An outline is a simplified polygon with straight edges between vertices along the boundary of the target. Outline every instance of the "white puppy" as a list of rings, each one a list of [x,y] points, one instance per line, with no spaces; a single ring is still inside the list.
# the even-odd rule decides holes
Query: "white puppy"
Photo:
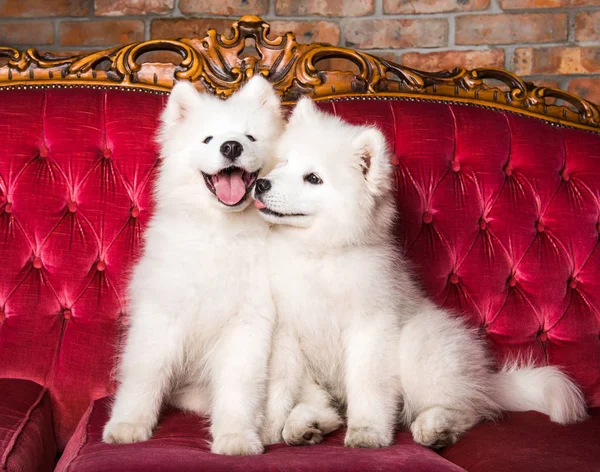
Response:
[[[128,443],[146,440],[151,436],[164,400],[176,406],[211,416],[212,452],[231,455],[260,454],[263,449],[259,435],[260,422],[265,391],[269,351],[275,314],[268,286],[264,248],[267,225],[253,209],[248,208],[249,194],[259,173],[268,171],[273,162],[271,147],[283,127],[279,101],[269,83],[261,77],[255,77],[228,100],[197,92],[190,83],[182,82],[175,86],[163,114],[159,138],[162,160],[155,191],[156,208],[145,234],[145,251],[134,271],[130,286],[131,324],[119,370],[120,381],[110,420],[104,428],[103,440],[110,443]]]
[[[453,442],[466,430],[481,420],[495,415],[501,410],[535,410],[548,414],[553,421],[566,424],[586,418],[585,403],[578,388],[555,367],[514,367],[493,374],[490,359],[477,335],[456,318],[427,300],[409,277],[391,230],[395,214],[392,168],[383,134],[374,128],[353,126],[317,110],[310,99],[300,100],[276,149],[282,163],[255,185],[255,205],[273,226],[268,241],[270,281],[278,317],[271,362],[269,391],[263,439],[267,444],[283,439],[289,444],[313,444],[342,423],[334,402],[345,409],[348,426],[344,444],[351,447],[378,447],[390,445],[398,418],[411,429],[415,442],[436,448]]]

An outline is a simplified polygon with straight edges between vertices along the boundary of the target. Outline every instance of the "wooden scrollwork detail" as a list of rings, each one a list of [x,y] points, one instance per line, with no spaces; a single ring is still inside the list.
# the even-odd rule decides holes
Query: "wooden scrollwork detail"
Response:
[[[270,25],[257,16],[245,16],[232,24],[231,30],[225,33],[209,30],[204,38],[184,38],[177,40],[150,40],[73,57],[55,57],[39,54],[34,48],[21,51],[11,47],[0,47],[0,88],[20,86],[106,86],[168,92],[177,80],[190,80],[199,88],[223,96],[229,95],[256,73],[268,77],[285,101],[293,101],[305,93],[317,99],[343,97],[365,97],[385,96],[464,103],[502,109],[547,120],[552,122],[600,132],[600,109],[594,104],[566,91],[544,87],[538,87],[507,71],[491,68],[468,70],[464,68],[432,73],[415,70],[362,52],[321,43],[299,44],[292,33],[270,36]],[[141,61],[144,53],[171,52],[181,57],[179,63]],[[342,60],[354,65],[355,71],[321,67],[328,60]]]

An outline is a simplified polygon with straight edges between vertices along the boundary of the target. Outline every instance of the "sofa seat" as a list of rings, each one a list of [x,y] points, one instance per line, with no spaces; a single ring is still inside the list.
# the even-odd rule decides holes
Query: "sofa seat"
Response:
[[[547,472],[555,471],[588,472],[600,470],[600,448],[597,441],[600,436],[600,408],[590,409],[590,419],[580,424],[563,426],[550,422],[547,416],[535,412],[519,413],[505,413],[502,419],[496,423],[480,424],[471,430],[456,444],[441,451],[440,455],[413,442],[409,432],[398,432],[393,447],[381,449],[348,449],[343,447],[343,431],[339,431],[327,437],[323,444],[307,447],[290,447],[280,444],[267,447],[265,454],[253,457],[230,457],[213,455],[209,450],[208,422],[203,418],[171,408],[166,409],[153,438],[146,442],[129,445],[108,445],[101,441],[102,429],[108,419],[110,399],[105,398],[95,402],[83,417],[56,468],[57,472],[89,471],[99,472],[121,470],[146,472],[174,470],[181,471],[196,471],[200,465],[204,470],[219,471],[297,471],[366,470],[389,471],[469,471],[502,472],[543,470]]]
[[[56,471],[113,472],[117,470],[126,470],[130,472],[175,471],[196,471],[201,469],[211,471],[301,471],[308,470],[312,472],[338,470],[353,471],[377,470],[382,472],[387,471],[409,470],[414,472],[449,471],[463,470],[432,451],[414,443],[407,432],[398,432],[395,446],[382,449],[349,449],[343,447],[343,430],[331,435],[322,444],[308,447],[290,447],[280,443],[269,447],[264,455],[249,457],[235,457],[221,456],[210,453],[208,442],[208,423],[204,418],[173,409],[168,409],[163,413],[161,421],[152,439],[146,442],[127,445],[108,445],[101,441],[102,429],[108,419],[110,399],[105,398],[95,402],[83,417],[58,464]]]
[[[584,422],[573,425],[563,426],[550,422],[547,416],[536,412],[518,413],[505,413],[501,421],[495,424],[491,423],[481,424],[468,431],[463,438],[454,445],[442,451],[442,456],[471,472],[508,472],[512,471],[577,472],[585,472],[600,471],[600,408],[590,409],[590,418]]]
[[[31,381],[16,379],[0,379],[0,470],[4,471],[25,472],[49,471],[53,469],[57,453],[56,443],[54,437],[50,399],[47,389]]]

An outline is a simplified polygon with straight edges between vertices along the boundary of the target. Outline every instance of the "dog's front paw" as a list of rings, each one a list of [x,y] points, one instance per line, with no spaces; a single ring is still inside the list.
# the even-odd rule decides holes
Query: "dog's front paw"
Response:
[[[339,428],[343,423],[336,411],[331,408],[319,408],[304,404],[299,404],[294,408],[286,422],[283,431],[283,439],[289,445],[297,446],[302,445],[312,445],[322,442],[323,436]]]
[[[264,449],[260,439],[256,433],[229,433],[216,436],[213,440],[211,448],[211,452],[222,455],[239,456],[257,455],[262,453]]]
[[[463,433],[477,422],[478,418],[471,413],[439,407],[433,407],[419,414],[410,427],[414,441],[425,446],[433,448],[441,448],[455,443]]]
[[[152,435],[152,428],[149,427],[143,424],[139,424],[123,422],[118,422],[114,423],[110,422],[105,427],[103,433],[103,442],[111,444],[127,444],[145,441],[149,439]]]
[[[370,427],[349,427],[346,434],[344,443],[346,447],[359,448],[377,448],[389,446],[392,442],[392,436],[391,432]]]
[[[279,443],[283,441],[282,434],[283,426],[276,422],[272,422],[263,426],[261,433],[261,440],[264,445],[269,445]]]

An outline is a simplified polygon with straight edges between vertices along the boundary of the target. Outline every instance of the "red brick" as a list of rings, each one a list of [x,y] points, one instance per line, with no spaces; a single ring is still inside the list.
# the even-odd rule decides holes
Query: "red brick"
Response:
[[[532,82],[537,87],[541,87],[560,88],[560,86],[559,82],[555,80],[541,79],[533,77],[524,77],[522,78],[528,82]]]
[[[152,51],[140,55],[135,62],[142,63],[152,62],[167,63],[174,63],[178,64],[182,61],[182,57],[178,53],[169,51]],[[58,50],[50,48],[39,48],[41,55],[48,54],[54,57],[69,57],[89,54],[98,50],[97,48],[81,49]]]
[[[516,49],[512,61],[512,68],[518,75],[547,74],[561,74],[565,75],[574,74],[579,74],[600,73],[600,47],[558,47],[536,48],[526,47]]]
[[[227,19],[160,19],[152,21],[151,28],[151,37],[163,39],[166,38],[178,38],[182,37],[201,38],[205,38],[208,29],[215,29],[220,33],[226,33],[228,37],[233,20]]]
[[[332,59],[325,59],[320,61],[316,64],[317,70],[330,71],[341,71],[357,73],[359,72],[359,67],[347,59],[334,58]],[[397,54],[393,52],[371,52],[370,54],[378,58],[387,60],[395,63],[399,63]]]
[[[307,0],[303,1],[291,0],[276,0],[275,8],[277,15],[286,16],[300,16],[317,15],[324,16],[353,17],[366,15],[374,12],[374,0]]]
[[[402,65],[427,71],[451,70],[456,67],[464,67],[468,69],[472,69],[480,67],[491,67],[504,68],[504,50],[498,49],[480,51],[476,50],[460,51],[447,51],[427,53],[407,53],[402,56],[401,63]]]
[[[486,10],[490,4],[490,0],[473,0],[469,1],[445,0],[384,0],[384,13],[389,14],[416,14],[444,12],[471,11]]]
[[[62,16],[87,16],[90,10],[91,0],[10,0],[2,0],[0,3],[0,17],[44,17],[49,16],[53,17]]]
[[[54,25],[50,22],[44,21],[32,22],[6,23],[0,24],[0,44],[5,45],[38,45],[52,44],[54,39]]]
[[[271,29],[270,37],[277,35],[282,35],[289,31],[294,33],[298,41],[303,43],[322,42],[334,45],[338,45],[340,41],[340,29],[337,23],[325,21],[270,21]]]
[[[500,7],[505,10],[514,9],[554,8],[584,6],[600,6],[600,0],[500,0]]]
[[[438,47],[447,46],[448,36],[448,22],[444,19],[392,19],[388,20],[350,20],[346,24],[344,37],[348,46],[368,49],[377,48]]]
[[[456,20],[456,44],[466,45],[493,44],[511,44],[527,42],[541,43],[567,40],[568,32],[568,18],[566,14],[530,13],[526,14],[478,15],[459,16]]]
[[[568,88],[569,91],[586,99],[596,104],[600,104],[600,77],[591,78],[585,77],[587,78],[575,78],[570,81]]]
[[[395,52],[371,52],[368,54],[370,54],[378,58],[387,60],[396,63],[400,64],[400,54],[399,54]]]
[[[53,57],[70,57],[89,54],[93,51],[95,51],[98,49],[88,50],[80,49],[58,50],[50,48],[39,48],[40,54],[45,55],[49,55]]]
[[[175,0],[95,0],[95,14],[109,16],[132,15],[145,15],[149,13],[163,14],[169,12],[174,8]]]
[[[582,12],[577,14],[575,18],[575,39],[578,41],[595,41],[600,40],[600,11],[596,11],[594,12]]]
[[[59,35],[59,41],[61,45],[70,46],[108,46],[133,42],[143,40],[144,36],[144,26],[143,22],[135,20],[104,20],[100,21],[64,22],[60,24]]]
[[[259,15],[266,14],[269,9],[269,0],[248,0],[244,1],[234,0],[221,0],[217,1],[205,0],[180,0],[179,7],[182,13],[187,14],[197,14],[230,15],[236,17],[246,14]]]

